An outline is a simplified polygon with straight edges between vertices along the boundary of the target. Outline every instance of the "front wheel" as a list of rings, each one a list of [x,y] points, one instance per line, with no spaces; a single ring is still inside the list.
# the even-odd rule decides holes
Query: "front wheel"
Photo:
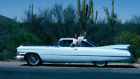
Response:
[[[103,67],[107,66],[108,62],[106,61],[96,61],[95,64],[96,67]]]
[[[28,64],[34,66],[42,64],[42,62],[40,58],[37,54],[29,54],[26,59],[27,63]]]

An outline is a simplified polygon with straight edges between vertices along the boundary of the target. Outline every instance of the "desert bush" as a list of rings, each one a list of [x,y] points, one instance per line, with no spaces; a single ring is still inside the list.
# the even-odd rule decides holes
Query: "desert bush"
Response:
[[[136,49],[135,52],[137,58],[140,57],[140,49]]]
[[[21,45],[38,45],[40,41],[38,38],[37,38],[32,34],[25,32],[21,32],[17,35],[13,35],[9,36],[7,40],[3,41],[0,45],[1,49],[0,50],[2,53],[0,53],[0,60],[2,60],[6,61],[11,59],[15,59],[14,58],[16,54],[16,48]]]
[[[127,32],[123,32],[121,33],[116,37],[114,39],[116,44],[128,44],[132,45],[129,47],[131,52],[133,53],[134,57],[139,57],[140,55],[139,56],[140,52],[136,49],[139,49],[140,47],[140,35],[139,35],[135,33]]]
[[[106,45],[113,44],[113,37],[114,37],[111,26],[110,26],[103,24],[99,24],[95,26],[97,27],[96,32],[94,32],[94,38],[95,42],[99,44],[100,45]]]
[[[135,33],[127,32],[123,32],[119,34],[117,34],[119,35],[115,37],[114,40],[116,44],[129,44],[133,45],[137,47],[140,47],[140,35],[139,35]]]
[[[1,54],[0,52],[0,60],[3,61],[10,61],[11,57],[12,57],[12,53],[7,50],[3,50]]]

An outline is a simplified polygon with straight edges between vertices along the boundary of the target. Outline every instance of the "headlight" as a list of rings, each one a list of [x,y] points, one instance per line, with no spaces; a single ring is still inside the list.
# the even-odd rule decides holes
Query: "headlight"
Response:
[[[25,54],[25,52],[21,51],[17,51],[17,55],[24,56]]]

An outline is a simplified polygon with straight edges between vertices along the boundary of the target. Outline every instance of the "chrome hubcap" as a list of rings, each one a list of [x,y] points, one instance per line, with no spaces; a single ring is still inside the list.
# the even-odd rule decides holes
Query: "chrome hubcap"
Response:
[[[29,56],[29,63],[33,65],[34,65],[38,64],[39,60],[39,57],[37,55],[33,54]]]
[[[106,62],[102,61],[98,61],[100,62],[96,62],[96,65],[100,67],[105,66]]]

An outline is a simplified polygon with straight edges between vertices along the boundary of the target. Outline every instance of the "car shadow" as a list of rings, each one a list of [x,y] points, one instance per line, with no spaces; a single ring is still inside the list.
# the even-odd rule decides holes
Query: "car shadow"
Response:
[[[132,65],[109,65],[104,68],[139,68]]]
[[[54,63],[45,63],[41,65],[37,65],[40,66],[44,67],[42,66],[47,67],[87,67],[100,68],[139,68],[132,65],[133,64],[127,65],[120,65],[122,64],[118,65],[108,65],[105,67],[97,67],[93,65],[95,64],[76,64],[66,63],[62,64]],[[19,66],[25,66],[36,67],[38,66],[31,66],[27,64],[24,64]]]

